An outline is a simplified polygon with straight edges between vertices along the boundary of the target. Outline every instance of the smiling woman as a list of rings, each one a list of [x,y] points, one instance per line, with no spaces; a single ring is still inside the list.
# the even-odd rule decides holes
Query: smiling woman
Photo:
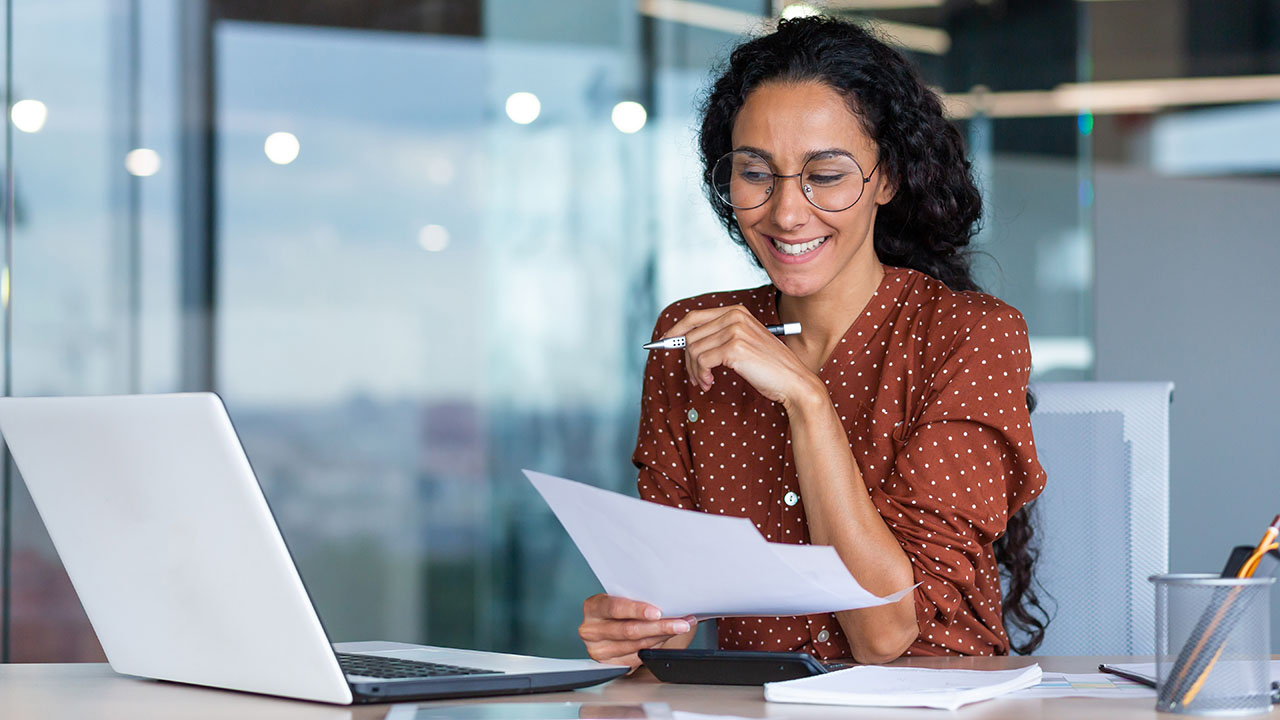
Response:
[[[669,306],[658,321],[653,338],[685,336],[683,352],[654,352],[646,368],[636,462],[641,496],[668,505],[749,518],[771,541],[833,545],[858,582],[879,595],[917,584],[916,592],[891,605],[814,616],[722,619],[718,627],[721,649],[803,650],[821,658],[884,662],[905,654],[1004,654],[1010,650],[1004,616],[1028,629],[1031,651],[1044,631],[1031,583],[1030,527],[1022,508],[1045,486],[1030,427],[1027,389],[1030,365],[1026,324],[1015,308],[976,290],[966,252],[982,207],[958,133],[943,117],[940,103],[905,59],[856,25],[812,17],[782,21],[775,32],[739,46],[705,101],[700,142],[707,196],[729,232],[769,275],[770,284],[756,289],[700,295]],[[636,665],[640,648],[688,646],[693,634],[693,618],[663,618],[660,609],[631,599],[599,595],[586,599],[580,635],[597,660]],[[777,339],[764,326],[784,322],[801,322],[804,333]],[[1002,599],[1000,564],[1004,566],[1011,594]]]

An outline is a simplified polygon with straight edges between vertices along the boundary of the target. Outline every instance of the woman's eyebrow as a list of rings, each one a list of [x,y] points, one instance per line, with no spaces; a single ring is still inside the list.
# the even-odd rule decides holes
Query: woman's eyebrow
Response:
[[[828,149],[815,150],[808,153],[805,156],[806,161],[817,157],[831,155],[842,155],[852,158],[853,154],[846,150],[838,148],[826,148]]]
[[[765,150],[751,146],[745,145],[735,147],[734,152],[746,151],[757,155],[768,161],[772,162],[773,159],[772,154]]]
[[[833,155],[841,155],[853,158],[853,154],[846,150],[839,148],[827,148],[809,151],[802,157],[806,161],[820,156]],[[772,154],[763,149],[752,146],[745,145],[741,145],[735,148],[735,152],[740,151],[745,151],[750,152],[759,156],[771,163],[774,161]]]

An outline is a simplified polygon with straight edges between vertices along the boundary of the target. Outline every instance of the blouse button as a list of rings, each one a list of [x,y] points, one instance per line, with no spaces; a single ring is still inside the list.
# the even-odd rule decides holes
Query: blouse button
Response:
[[[826,643],[829,639],[830,635],[828,631],[824,629],[819,632],[816,637],[816,641]]]
[[[696,422],[699,416],[697,410],[693,408],[689,408],[687,415],[689,422]]]
[[[799,495],[793,491],[790,491],[785,494],[784,499],[784,503],[789,506],[795,506],[799,501]]]

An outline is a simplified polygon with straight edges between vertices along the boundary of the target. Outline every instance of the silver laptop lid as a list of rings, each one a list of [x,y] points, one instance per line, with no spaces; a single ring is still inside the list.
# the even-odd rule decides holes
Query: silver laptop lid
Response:
[[[210,393],[163,395],[44,398],[0,398],[0,429],[114,671],[130,675],[343,704],[352,702],[352,694],[219,397]]]

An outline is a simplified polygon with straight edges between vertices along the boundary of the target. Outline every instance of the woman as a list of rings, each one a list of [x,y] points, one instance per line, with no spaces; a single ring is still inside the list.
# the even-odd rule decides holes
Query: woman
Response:
[[[856,26],[821,17],[782,21],[775,32],[739,46],[706,100],[699,144],[708,196],[732,237],[749,249],[772,283],[759,289],[709,294],[677,302],[662,312],[653,338],[686,336],[684,352],[654,351],[647,363],[636,462],[642,498],[678,507],[749,517],[770,541],[832,545],[861,585],[881,596],[920,582],[916,591],[891,605],[805,617],[721,619],[720,648],[810,652],[820,658],[879,663],[904,655],[1001,654],[1010,651],[1002,613],[1020,622],[1037,645],[1044,625],[1023,603],[1038,605],[1030,588],[1030,527],[1021,508],[1044,488],[1030,428],[1027,387],[1030,359],[1025,321],[1015,309],[975,289],[965,252],[982,209],[957,132],[942,116],[940,103],[904,58]],[[693,618],[662,618],[659,608],[625,598],[597,595],[586,600],[580,635],[596,660],[637,666],[640,648],[688,646],[694,633]],[[764,328],[782,322],[801,322],[802,334],[778,338]],[[1002,603],[998,553],[1010,577],[1011,596]]]

